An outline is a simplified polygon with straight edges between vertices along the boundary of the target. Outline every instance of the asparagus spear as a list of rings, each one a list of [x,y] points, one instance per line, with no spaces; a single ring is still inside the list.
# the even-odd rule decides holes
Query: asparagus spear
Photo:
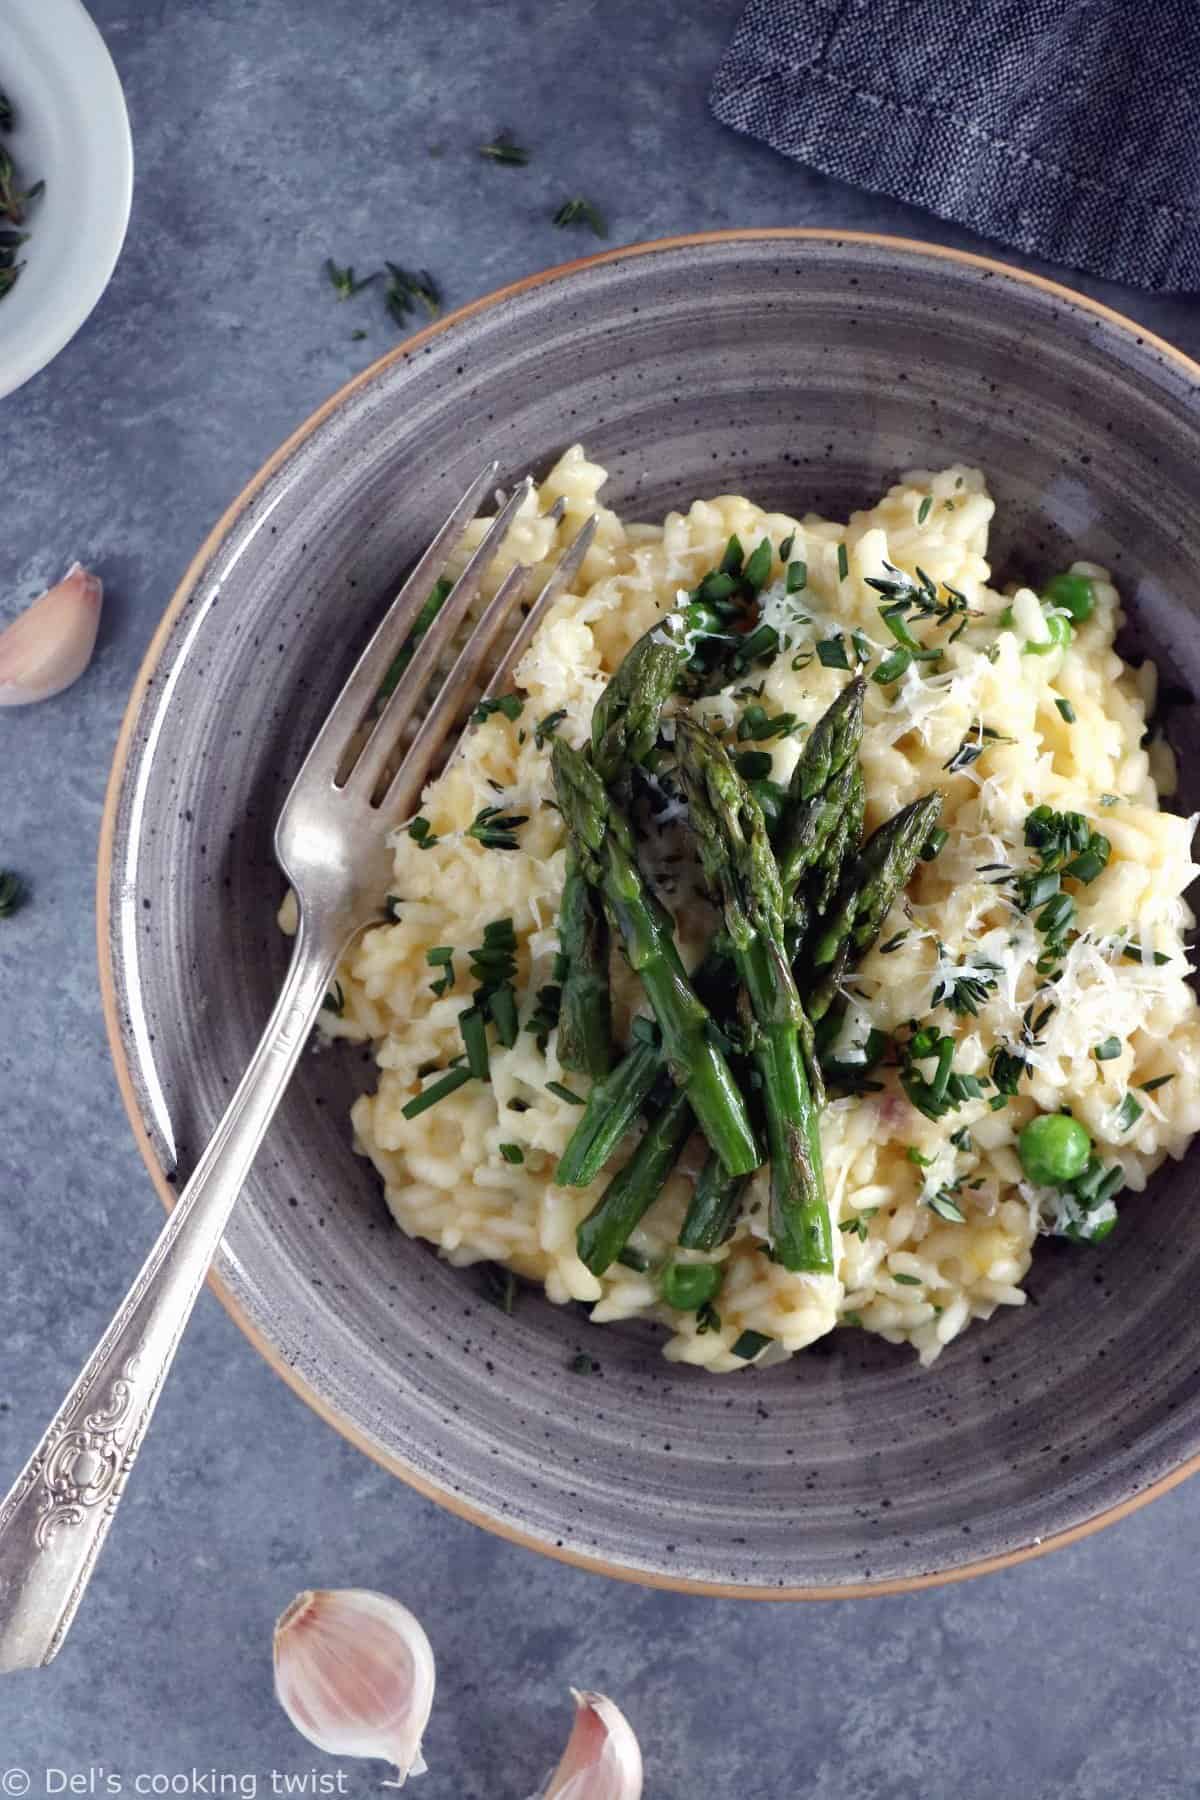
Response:
[[[662,1033],[664,1056],[673,1081],[685,1089],[702,1129],[730,1173],[749,1173],[760,1160],[744,1102],[721,1050],[709,1039],[710,1015],[685,975],[675,947],[671,919],[648,886],[637,863],[635,841],[628,818],[607,791],[598,772],[587,759],[561,739],[555,739],[552,762],[558,800],[586,879],[601,892],[611,920],[621,937],[630,965],[640,977]]]
[[[606,1187],[605,1192],[577,1229],[578,1256],[593,1274],[600,1276],[616,1258],[639,1222],[660,1192],[694,1126],[693,1112],[685,1093],[677,1089],[670,1093],[626,1164]],[[661,1074],[661,1062],[657,1064],[656,1075]]]
[[[941,813],[942,795],[936,791],[919,798],[879,827],[844,871],[834,901],[819,931],[814,935],[807,955],[814,981],[806,991],[808,1014],[814,1022],[822,1018],[832,1003],[848,965],[870,947],[895,899],[906,885],[918,857]]]
[[[606,1076],[611,1066],[612,1029],[609,978],[609,933],[601,903],[583,876],[576,853],[569,849],[558,923],[560,951],[566,966],[562,981],[557,1044],[559,1060],[565,1068],[598,1077]]]
[[[609,1074],[594,1083],[579,1123],[568,1142],[554,1176],[559,1185],[583,1187],[591,1183],[641,1113],[662,1068],[662,1050],[656,1045],[638,1041]]]
[[[730,1177],[714,1156],[709,1155],[696,1182],[678,1241],[682,1248],[713,1250],[725,1241],[736,1223],[748,1177]]]
[[[805,1015],[786,954],[783,890],[760,808],[717,738],[691,721],[680,718],[676,727],[676,752],[702,865],[722,905],[726,934],[752,1019],[751,1054],[760,1074],[771,1165],[770,1214],[774,1253],[788,1270],[831,1272],[834,1266],[831,1224],[824,1189],[818,1117],[806,1073],[799,1038]]]

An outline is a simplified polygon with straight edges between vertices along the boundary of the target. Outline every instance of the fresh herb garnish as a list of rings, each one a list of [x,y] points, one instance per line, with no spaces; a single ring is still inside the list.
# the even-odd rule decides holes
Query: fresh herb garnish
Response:
[[[914,1024],[900,1052],[900,1083],[910,1102],[928,1119],[937,1120],[959,1107],[967,1100],[983,1097],[983,1082],[974,1075],[956,1072],[953,1068],[955,1040],[930,1025],[918,1027]],[[920,1065],[932,1060],[935,1066],[932,1075],[924,1074]]]
[[[423,850],[428,850],[441,840],[433,832],[431,822],[423,816],[419,815],[410,822],[407,828],[407,835]]]
[[[738,773],[749,783],[761,782],[769,778],[773,765],[771,754],[765,751],[741,751],[734,759]]]
[[[761,704],[755,703],[746,707],[738,722],[736,734],[738,741],[762,742],[772,737],[788,735],[795,731],[798,721],[795,714],[786,712],[770,716]]]
[[[1136,941],[1130,940],[1121,945],[1121,953],[1123,958],[1131,961],[1144,962],[1148,960],[1143,946]],[[1156,966],[1166,965],[1171,959],[1167,954],[1157,951],[1153,951],[1149,959]]]
[[[839,632],[829,639],[818,641],[815,646],[818,659],[824,667],[850,671],[851,665],[846,651],[843,634]]]
[[[1122,1045],[1120,1038],[1114,1035],[1096,1044],[1093,1049],[1093,1055],[1098,1062],[1115,1059],[1121,1055]]]
[[[485,925],[483,944],[469,952],[471,973],[477,984],[471,1005],[460,1012],[458,1022],[471,1074],[485,1080],[490,1078],[490,1062],[486,1031],[488,1019],[495,1025],[498,1039],[502,1046],[511,1048],[517,1040],[518,1022],[514,981],[516,973],[516,940],[511,918],[504,918]]]
[[[581,1351],[574,1356],[568,1366],[570,1371],[575,1374],[584,1375],[595,1373],[599,1367],[598,1363],[587,1353]]]
[[[453,948],[449,946],[437,946],[427,950],[424,956],[428,967],[441,969],[442,973],[431,985],[432,992],[439,998],[455,986],[455,972],[453,964]]]
[[[1076,722],[1077,715],[1070,700],[1058,696],[1055,700],[1055,705],[1064,721],[1070,724]]]
[[[548,1080],[545,1085],[548,1091],[558,1098],[576,1106],[581,1106],[585,1104],[583,1098],[561,1083],[555,1080]]]
[[[1144,1109],[1132,1093],[1126,1093],[1116,1115],[1116,1123],[1119,1131],[1127,1133],[1144,1113]]]
[[[515,833],[517,828],[527,822],[528,815],[505,814],[502,807],[493,805],[481,809],[466,830],[466,836],[473,838],[486,848],[499,850],[514,851],[520,847]]]
[[[933,498],[931,495],[926,495],[922,500],[918,509],[917,516],[917,524],[922,525],[927,519],[932,508]]]
[[[638,1273],[647,1273],[650,1267],[650,1260],[645,1254],[627,1244],[618,1254],[616,1259],[618,1263]]]
[[[345,999],[344,992],[339,982],[335,981],[332,988],[326,994],[322,1002],[322,1010],[327,1010],[339,1018],[344,1013]]]
[[[492,141],[479,147],[480,156],[502,165],[513,166],[526,166],[530,159],[530,152],[514,140],[510,132],[505,130],[499,132]]]
[[[920,859],[927,863],[935,860],[945,846],[949,839],[949,832],[945,827],[937,826],[930,834],[920,852]]]
[[[384,260],[388,276],[385,292],[385,299],[388,310],[396,323],[402,326],[407,324],[409,315],[419,304],[431,320],[439,315],[441,307],[441,293],[432,276],[425,270],[411,272],[390,261]]]
[[[1174,1072],[1170,1072],[1141,1083],[1136,1084],[1142,1092],[1151,1093],[1171,1082],[1175,1077]]]
[[[594,204],[585,198],[577,196],[564,201],[553,214],[553,222],[556,227],[585,226],[599,237],[607,237],[607,226],[604,216]]]
[[[546,744],[555,734],[558,726],[567,715],[566,708],[560,708],[548,714],[534,726],[534,740],[537,748],[544,748]]]
[[[786,592],[790,595],[804,590],[807,585],[807,565],[805,561],[795,560],[787,563],[785,582]]]
[[[837,548],[837,568],[839,581],[844,580],[848,574],[848,553],[846,544],[842,541]]]
[[[979,1008],[995,990],[1002,970],[1000,965],[989,959],[982,958],[977,961],[964,963],[961,967],[941,970],[936,977],[931,1004],[935,1006],[944,1005],[959,1016],[969,1015],[976,1016]]]
[[[26,207],[44,192],[45,182],[39,181],[23,193],[19,188],[13,163],[7,152],[0,148],[0,222],[7,219],[16,227],[24,222]],[[16,259],[21,245],[28,240],[28,234],[17,230],[0,230],[0,299],[10,292],[16,284],[24,265]],[[14,110],[6,95],[0,93],[0,130],[12,130],[14,122]]]
[[[0,870],[0,919],[12,916],[24,902],[26,895],[24,884],[14,871]]]
[[[953,755],[942,767],[949,773],[958,773],[977,762],[986,748],[995,743],[1010,743],[1014,741],[986,725],[980,724],[973,735],[968,734]]]
[[[505,1142],[498,1145],[500,1154],[506,1163],[512,1165],[520,1165],[524,1163],[524,1152],[520,1145],[509,1142]]]
[[[506,694],[481,700],[472,712],[472,723],[478,726],[486,722],[489,718],[498,713],[514,722],[523,712],[523,702],[517,694],[511,692]]]
[[[437,581],[421,607],[408,638],[390,667],[378,692],[377,705],[386,699],[394,690],[413,657],[421,641],[433,623],[453,588],[453,581],[444,577]]]
[[[514,1309],[517,1293],[517,1281],[513,1271],[495,1263],[488,1263],[483,1266],[483,1286],[485,1297],[510,1317]]]
[[[931,1210],[946,1222],[965,1223],[965,1215],[955,1201],[953,1194],[958,1191],[959,1184],[953,1183],[938,1190],[925,1201]]]
[[[403,1116],[410,1120],[418,1116],[458,1089],[472,1078],[469,1068],[457,1068],[449,1071],[401,1108]]]
[[[921,1278],[904,1273],[898,1273],[889,1269],[884,1272],[896,1283],[907,1286],[922,1286]]]
[[[897,933],[879,946],[879,954],[891,954],[909,939],[911,933],[907,928]]]
[[[749,1360],[755,1357],[772,1342],[771,1336],[747,1329],[740,1334],[731,1347],[731,1354],[743,1360]]]
[[[876,1215],[879,1209],[875,1206],[863,1210],[850,1219],[842,1222],[840,1228],[843,1233],[857,1236],[860,1241],[866,1241],[869,1235],[869,1223]]]

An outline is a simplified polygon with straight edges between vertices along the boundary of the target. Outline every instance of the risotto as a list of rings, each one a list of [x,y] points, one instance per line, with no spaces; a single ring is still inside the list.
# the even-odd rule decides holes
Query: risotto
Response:
[[[647,1316],[667,1326],[666,1357],[721,1372],[784,1357],[840,1325],[875,1332],[931,1361],[973,1321],[1025,1301],[1022,1285],[1039,1231],[1096,1239],[1111,1229],[1118,1189],[1141,1190],[1165,1156],[1181,1157],[1200,1122],[1200,1032],[1185,950],[1194,822],[1159,809],[1174,780],[1169,749],[1148,739],[1156,670],[1128,667],[1113,649],[1121,601],[1105,570],[1081,561],[1041,591],[993,589],[987,551],[993,504],[978,470],[915,471],[847,523],[767,513],[740,495],[701,500],[659,524],[627,524],[598,504],[605,473],[573,447],[529,499],[488,574],[487,595],[517,561],[548,570],[593,512],[597,531],[573,590],[559,599],[515,672],[515,692],[487,714],[424,796],[420,820],[396,833],[389,919],[358,938],[340,970],[341,1011],[322,1015],[328,1035],[372,1044],[379,1083],[352,1111],[356,1144],[378,1169],[395,1222],[458,1265],[488,1260],[542,1285],[553,1302],[584,1302],[596,1324]],[[649,1127],[639,1123],[585,1188],[556,1181],[559,1162],[580,1122],[591,1080],[560,1060],[560,907],[569,852],[550,759],[589,746],[593,709],[631,646],[691,595],[751,594],[749,652],[731,679],[690,699],[689,716],[721,742],[765,806],[784,795],[814,723],[861,670],[865,689],[859,758],[867,835],[923,795],[941,795],[940,825],[856,962],[841,969],[820,1042],[827,1091],[818,1131],[833,1254],[828,1268],[789,1268],[777,1252],[766,1167],[741,1187],[719,1244],[679,1249],[707,1146],[694,1131],[612,1261],[597,1274],[580,1255],[577,1234]],[[682,965],[694,971],[721,921],[698,860],[684,792],[670,774],[672,700],[635,796],[643,873],[673,915]],[[614,932],[611,971],[613,1057],[656,1040],[645,997]],[[465,1008],[483,1019],[485,1080],[464,1057]],[[497,982],[517,1004],[507,1030],[491,1026],[484,1002]],[[708,1037],[739,1068],[736,1012]],[[747,1101],[758,1133],[763,1096],[750,1081]]]

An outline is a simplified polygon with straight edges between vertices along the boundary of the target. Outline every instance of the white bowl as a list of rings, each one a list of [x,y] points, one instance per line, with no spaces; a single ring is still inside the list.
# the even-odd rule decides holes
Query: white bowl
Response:
[[[16,284],[0,302],[0,396],[11,393],[50,362],[83,325],[107,286],[124,240],[132,197],[133,155],[129,121],[119,77],[101,35],[79,0],[3,0],[3,29],[0,33],[0,88],[12,102],[17,124],[3,139],[25,184],[44,178],[46,193],[29,209],[29,240],[20,250],[25,265]]]

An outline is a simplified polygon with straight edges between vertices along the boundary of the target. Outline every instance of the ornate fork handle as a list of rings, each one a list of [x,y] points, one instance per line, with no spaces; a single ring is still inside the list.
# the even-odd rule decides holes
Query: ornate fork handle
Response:
[[[47,1664],[59,1649],[89,1580],[178,1345],[236,1199],[323,1001],[343,944],[310,942],[302,921],[287,979],[256,1052],[210,1143],[124,1300],[26,1466],[0,1506],[0,1671]]]

